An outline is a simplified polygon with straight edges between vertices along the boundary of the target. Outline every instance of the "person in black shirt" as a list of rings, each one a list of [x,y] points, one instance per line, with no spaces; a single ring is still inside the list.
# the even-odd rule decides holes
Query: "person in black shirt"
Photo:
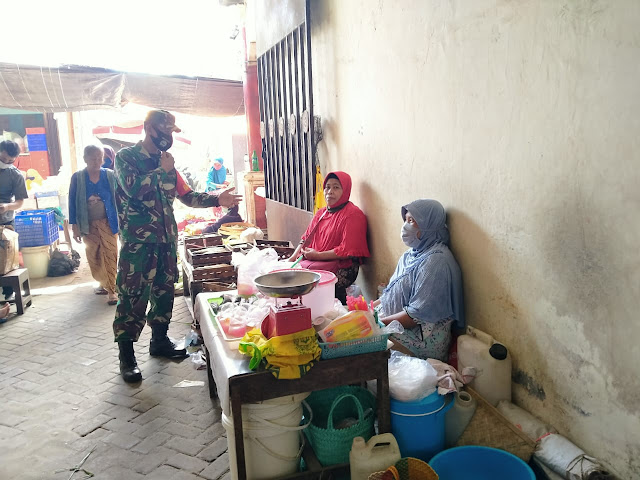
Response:
[[[14,219],[15,211],[21,208],[24,200],[28,197],[25,181],[21,172],[13,165],[20,152],[20,148],[18,144],[10,140],[0,141],[0,225],[14,227]],[[14,290],[10,287],[3,287],[3,291],[5,299],[11,299]]]

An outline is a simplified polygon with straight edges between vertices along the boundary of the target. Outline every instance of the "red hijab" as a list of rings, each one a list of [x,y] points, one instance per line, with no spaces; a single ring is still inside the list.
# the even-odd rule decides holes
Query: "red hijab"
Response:
[[[305,242],[304,246],[320,251],[334,250],[337,255],[343,257],[370,257],[366,238],[367,228],[366,216],[359,208],[349,201],[352,183],[349,175],[345,172],[337,171],[328,174],[324,179],[323,188],[329,178],[338,178],[344,192],[333,208],[322,208],[316,213],[302,238]],[[320,268],[328,270],[333,270],[349,267],[352,263],[351,259],[326,262],[304,261],[300,264],[305,268]]]

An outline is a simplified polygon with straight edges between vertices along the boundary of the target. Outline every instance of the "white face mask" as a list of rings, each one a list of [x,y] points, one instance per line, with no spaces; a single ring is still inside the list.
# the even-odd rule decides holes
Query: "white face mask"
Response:
[[[419,237],[420,231],[416,225],[408,222],[405,222],[402,227],[401,232],[401,237],[404,244],[412,248],[416,248],[420,243],[420,239]]]

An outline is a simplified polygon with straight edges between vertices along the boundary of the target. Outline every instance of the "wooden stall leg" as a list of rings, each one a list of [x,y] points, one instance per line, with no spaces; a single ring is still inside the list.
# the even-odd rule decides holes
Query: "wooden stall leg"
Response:
[[[381,373],[377,379],[377,389],[378,411],[378,427],[379,433],[391,433],[390,410],[389,383],[388,374],[388,362],[385,361],[384,364],[381,368]]]
[[[246,480],[247,478],[245,459],[243,432],[242,416],[240,392],[234,390],[230,382],[229,388],[230,392],[231,406],[234,428],[235,443],[238,480]]]
[[[211,399],[217,397],[217,387],[213,378],[209,352],[203,343],[203,349],[205,353],[206,361],[207,373],[208,381],[209,395]]]
[[[189,284],[189,280],[188,275],[183,266],[182,271],[183,292],[184,297],[185,296],[190,296]]]

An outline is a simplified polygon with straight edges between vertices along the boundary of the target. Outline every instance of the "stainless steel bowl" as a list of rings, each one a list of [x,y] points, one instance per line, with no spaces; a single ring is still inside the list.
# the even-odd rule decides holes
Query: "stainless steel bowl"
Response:
[[[269,273],[255,278],[254,282],[258,290],[265,295],[277,298],[289,298],[304,295],[312,291],[318,283],[321,277],[320,274],[305,270],[285,270]]]

